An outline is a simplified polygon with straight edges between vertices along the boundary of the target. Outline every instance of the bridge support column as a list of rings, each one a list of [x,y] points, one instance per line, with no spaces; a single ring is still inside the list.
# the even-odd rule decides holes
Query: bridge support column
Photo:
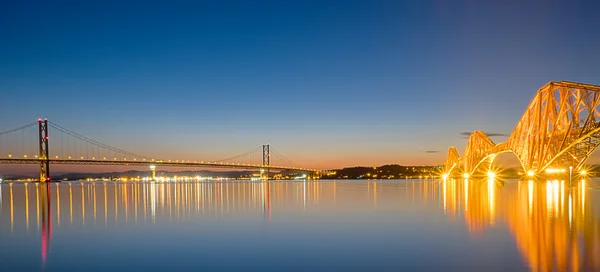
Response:
[[[314,180],[321,179],[322,177],[320,172],[311,172],[312,179]]]
[[[270,147],[267,143],[267,145],[263,145],[263,150],[261,174],[261,179],[266,180],[270,179],[269,178],[270,158]]]
[[[151,175],[151,181],[155,181],[156,179],[156,166],[154,165],[150,165]]]
[[[48,130],[48,119],[41,120],[43,119],[38,119],[39,127],[39,149],[40,171],[40,182],[48,182],[52,179],[50,177],[49,156],[49,152],[48,145],[49,141]]]

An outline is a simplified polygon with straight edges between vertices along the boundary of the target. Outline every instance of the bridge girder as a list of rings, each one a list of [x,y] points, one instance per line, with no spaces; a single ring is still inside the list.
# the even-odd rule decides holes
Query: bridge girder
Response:
[[[565,148],[554,157],[554,159],[547,163],[544,169],[549,168],[560,168],[561,166],[568,165],[573,166],[574,169],[580,169],[584,164],[593,152],[600,144],[600,127],[579,138],[575,141]]]

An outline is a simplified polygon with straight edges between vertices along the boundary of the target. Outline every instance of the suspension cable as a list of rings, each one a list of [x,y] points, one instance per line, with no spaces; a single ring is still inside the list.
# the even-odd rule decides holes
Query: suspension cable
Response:
[[[0,135],[4,135],[9,133],[21,130],[31,127],[37,124],[37,122],[33,122],[13,129],[2,132],[0,132]]]
[[[290,160],[288,159],[280,153],[275,150],[274,148],[270,148],[273,153],[280,158],[288,163],[292,164],[291,165],[291,166],[300,168],[299,166]]]
[[[148,157],[144,156],[134,153],[117,148],[107,145],[89,138],[72,131],[61,126],[53,122],[49,124],[50,126],[60,131],[76,138],[80,140],[96,146],[98,147],[98,156],[101,156],[100,147],[123,155],[130,156],[136,158],[151,159]]]
[[[258,147],[257,147],[252,150],[246,152],[239,155],[233,156],[225,159],[219,160],[214,161],[216,162],[220,162],[227,161],[235,159],[242,157],[244,157],[258,151],[263,147],[260,146]]]

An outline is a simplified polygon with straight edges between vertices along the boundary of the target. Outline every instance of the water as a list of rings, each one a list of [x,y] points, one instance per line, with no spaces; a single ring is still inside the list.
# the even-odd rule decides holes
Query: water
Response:
[[[394,180],[390,181],[308,181],[161,183],[64,182],[59,184],[1,184],[0,229],[0,264],[3,271],[106,271],[142,268],[146,271],[197,270],[237,271],[255,269],[266,271],[305,271],[310,269],[358,271],[600,271],[600,181],[588,180],[581,182],[548,181],[426,180]]]

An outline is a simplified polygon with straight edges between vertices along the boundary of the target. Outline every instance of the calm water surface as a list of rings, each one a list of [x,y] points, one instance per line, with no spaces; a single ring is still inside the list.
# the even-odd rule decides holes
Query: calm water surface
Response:
[[[600,182],[596,180],[575,181],[570,186],[568,181],[408,180],[389,181],[305,181],[162,183],[65,182],[58,184],[17,183],[0,185],[0,265],[3,271],[106,271],[142,268],[146,271],[164,271],[193,269],[236,271],[252,269],[267,271],[327,269],[350,271],[600,271]]]

